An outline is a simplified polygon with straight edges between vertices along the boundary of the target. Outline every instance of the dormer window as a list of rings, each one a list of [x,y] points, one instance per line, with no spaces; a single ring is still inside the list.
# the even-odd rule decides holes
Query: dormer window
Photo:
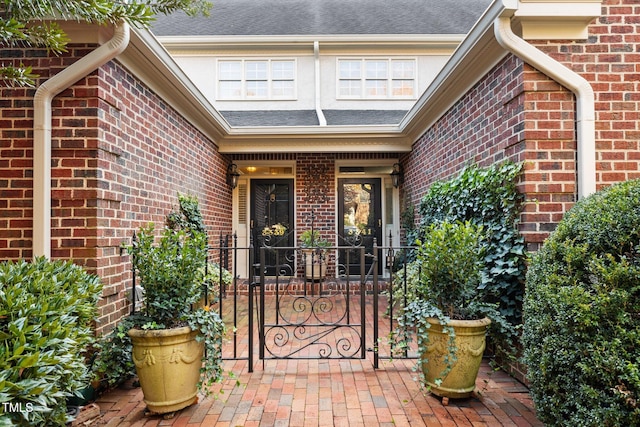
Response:
[[[416,86],[416,59],[366,59],[339,59],[337,67],[338,81],[338,99],[410,99],[415,98]]]
[[[295,60],[290,59],[252,60],[218,60],[218,79],[217,96],[218,100],[270,100],[283,99],[290,100],[295,99]]]

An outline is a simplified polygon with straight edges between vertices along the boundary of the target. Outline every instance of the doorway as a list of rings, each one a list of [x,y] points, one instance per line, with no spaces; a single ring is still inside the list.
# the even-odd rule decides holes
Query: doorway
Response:
[[[382,244],[381,188],[381,178],[340,178],[338,182],[338,229],[341,239],[340,246],[353,246],[355,249],[340,249],[339,254],[339,272],[351,275],[360,274],[359,247],[365,247],[365,254],[373,254],[374,238],[378,245]],[[365,257],[365,266],[367,273],[373,264],[373,257]]]
[[[254,258],[256,263],[260,262],[260,248],[264,246],[268,248],[279,247],[294,247],[294,187],[292,179],[253,179],[250,184],[251,188],[250,194],[251,204],[250,221],[254,245]],[[282,254],[282,251],[265,251],[265,274],[269,276],[282,275],[292,275],[295,267],[293,254]],[[277,273],[276,266],[280,269]]]

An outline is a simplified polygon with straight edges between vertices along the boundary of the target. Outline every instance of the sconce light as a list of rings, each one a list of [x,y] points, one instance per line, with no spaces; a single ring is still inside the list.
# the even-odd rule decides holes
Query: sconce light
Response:
[[[402,166],[398,163],[394,163],[392,167],[392,171],[390,175],[392,180],[392,184],[394,188],[398,188],[402,180],[403,176]]]
[[[228,167],[226,176],[227,180],[227,184],[233,189],[237,188],[238,180],[240,173],[238,172],[238,168],[235,163],[231,163]]]

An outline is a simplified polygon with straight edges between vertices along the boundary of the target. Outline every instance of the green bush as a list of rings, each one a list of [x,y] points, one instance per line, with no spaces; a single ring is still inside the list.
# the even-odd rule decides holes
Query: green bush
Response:
[[[87,386],[90,379],[89,370],[85,362],[86,351],[94,341],[93,323],[97,314],[97,302],[101,294],[101,286],[97,277],[88,274],[80,267],[68,262],[50,262],[42,257],[31,262],[4,262],[0,264],[0,425],[45,426],[64,425],[67,420],[66,409],[66,399]]]
[[[569,211],[532,261],[527,276],[527,289],[524,305],[524,357],[539,418],[548,425],[623,426],[639,425],[640,415],[640,260],[640,180],[635,180],[613,186],[580,201]]]
[[[517,228],[523,197],[516,188],[517,180],[522,169],[522,164],[504,163],[486,168],[480,168],[474,165],[465,168],[458,176],[447,181],[435,182],[421,201],[419,211],[421,222],[418,238],[422,237],[432,224],[444,221],[454,222],[459,221],[464,222],[469,221],[483,228],[485,232],[484,245],[484,279],[481,288],[487,295],[487,300],[498,303],[500,312],[514,325],[521,323],[521,310],[526,270],[526,258],[524,240]]]

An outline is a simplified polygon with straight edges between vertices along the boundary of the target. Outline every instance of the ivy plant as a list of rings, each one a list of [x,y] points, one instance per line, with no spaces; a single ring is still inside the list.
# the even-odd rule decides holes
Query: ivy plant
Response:
[[[444,221],[469,221],[483,228],[485,233],[483,241],[485,255],[482,288],[491,301],[498,303],[500,312],[514,325],[521,324],[521,308],[524,290],[524,282],[526,271],[526,255],[524,239],[518,230],[518,225],[523,197],[517,190],[517,181],[522,169],[522,164],[506,162],[483,169],[475,165],[468,166],[456,177],[449,180],[434,183],[421,201],[419,211],[421,221],[418,233],[419,239],[432,224]]]
[[[106,369],[131,354],[131,342],[125,331],[132,328],[151,329],[165,329],[187,325],[198,332],[196,340],[204,343],[205,350],[200,375],[200,389],[207,395],[211,385],[222,379],[221,345],[225,329],[224,324],[218,313],[211,308],[210,301],[203,300],[205,287],[211,289],[219,286],[219,281],[230,282],[231,274],[212,262],[207,266],[207,246],[205,228],[196,197],[179,195],[180,208],[169,213],[165,219],[165,225],[158,236],[153,222],[140,228],[134,243],[127,248],[132,258],[132,263],[144,292],[143,308],[141,312],[124,319],[113,332],[102,341],[102,353],[97,360],[97,369],[104,373]],[[106,373],[106,381],[115,385],[133,374],[135,368],[127,362],[110,375]]]

